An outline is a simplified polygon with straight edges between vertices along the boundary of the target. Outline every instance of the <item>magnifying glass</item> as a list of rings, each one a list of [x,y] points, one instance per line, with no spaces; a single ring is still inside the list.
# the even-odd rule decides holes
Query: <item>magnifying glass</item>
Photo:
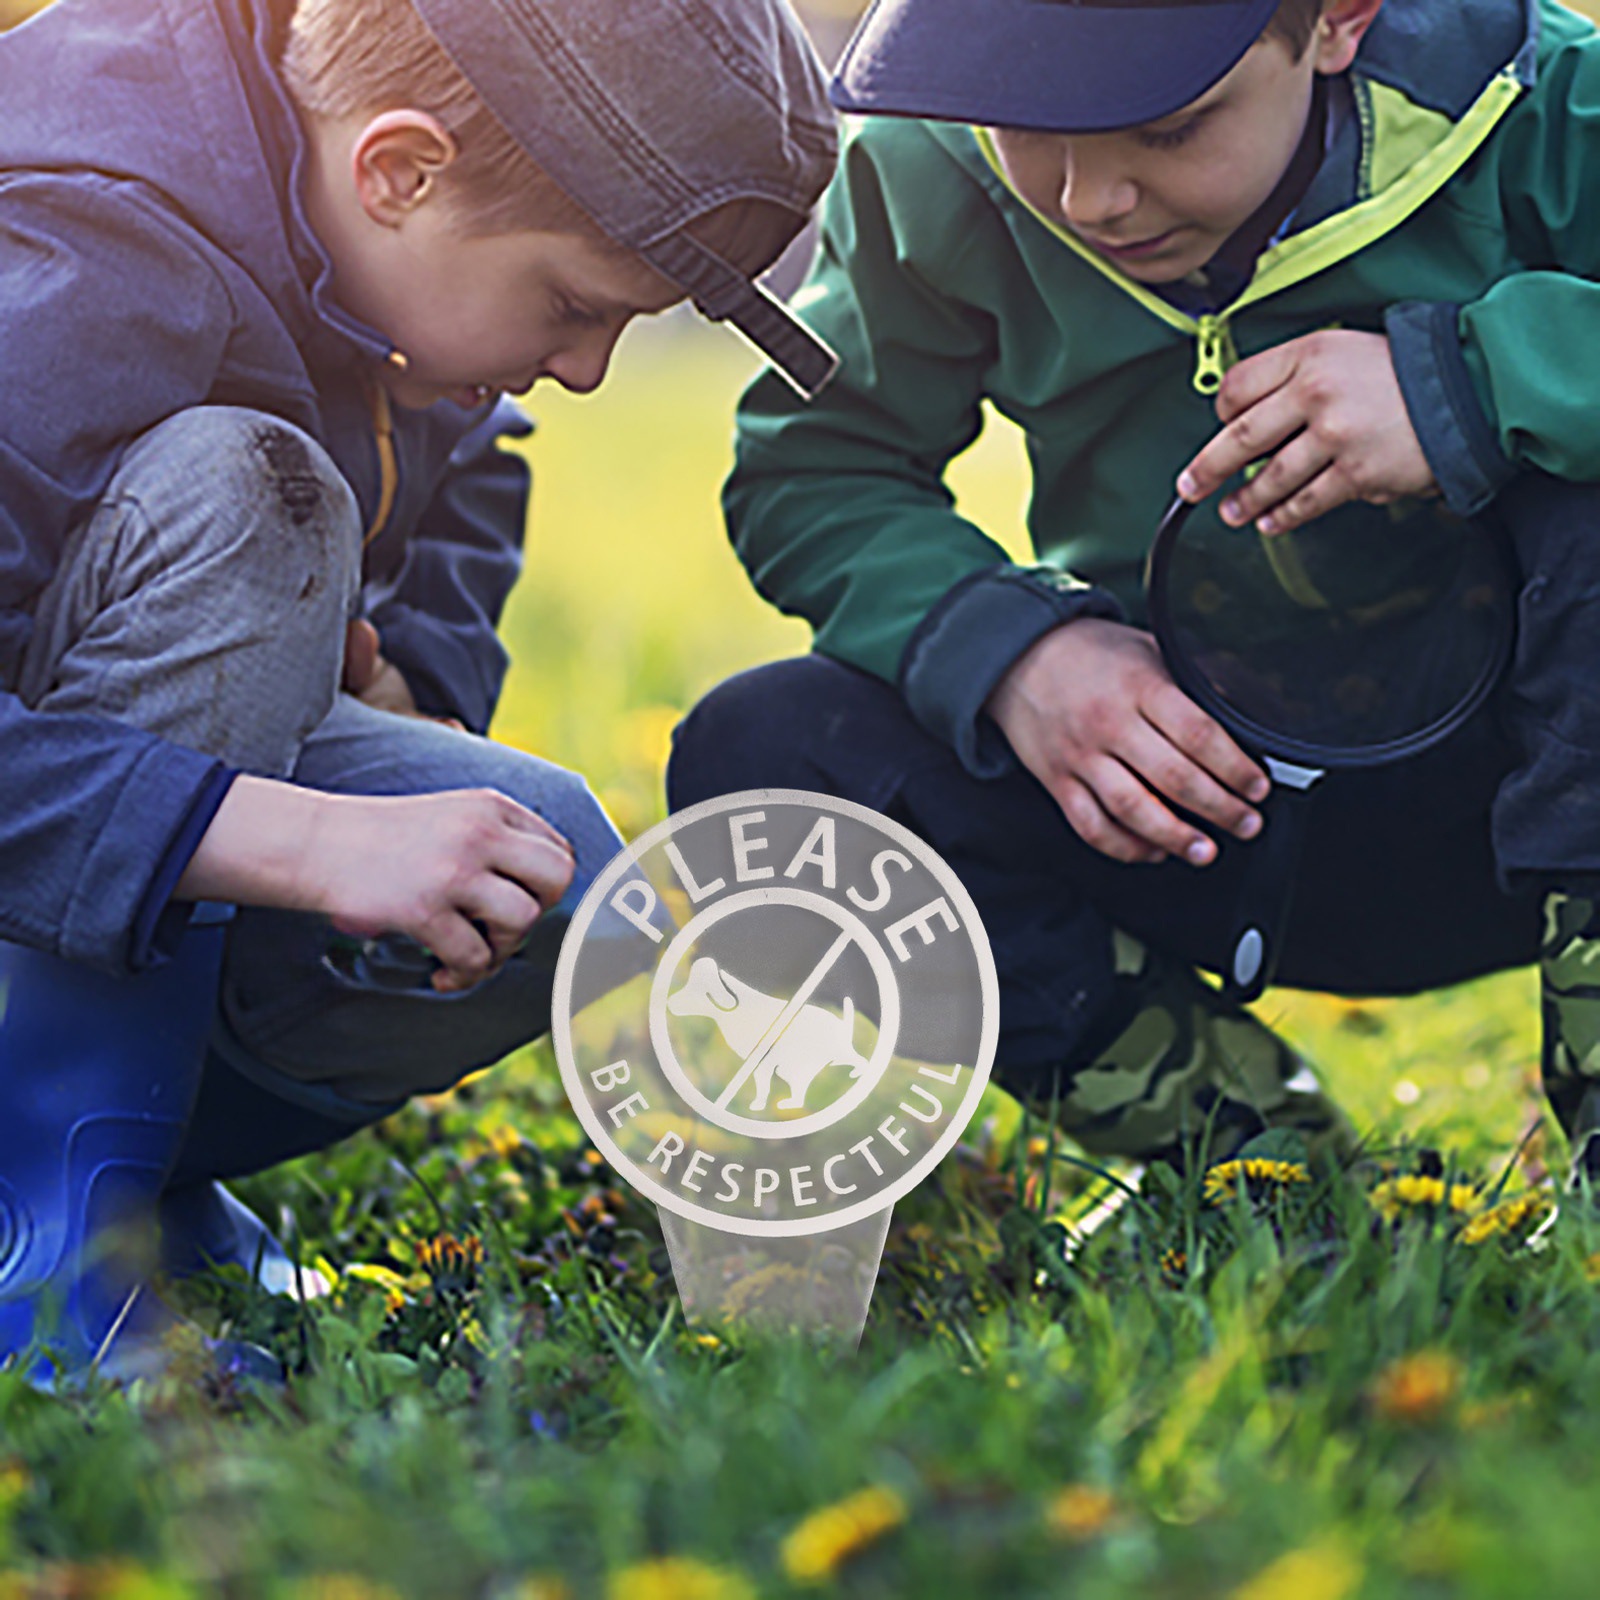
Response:
[[[1291,532],[1270,536],[1225,526],[1210,505],[1196,507],[1179,498],[1167,509],[1149,556],[1146,581],[1150,623],[1174,681],[1267,768],[1274,789],[1262,807],[1264,827],[1249,849],[1224,979],[1226,993],[1238,1001],[1254,1000],[1273,978],[1316,783],[1330,770],[1375,767],[1409,758],[1449,737],[1478,710],[1503,676],[1514,645],[1517,589],[1509,544],[1498,527],[1452,515],[1439,500],[1409,500],[1382,507],[1353,501]]]

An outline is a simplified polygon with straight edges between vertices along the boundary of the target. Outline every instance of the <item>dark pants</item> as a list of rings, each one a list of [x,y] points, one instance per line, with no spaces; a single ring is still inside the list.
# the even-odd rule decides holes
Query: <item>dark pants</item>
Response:
[[[1187,962],[1217,970],[1228,948],[1240,871],[1249,847],[1224,839],[1210,867],[1120,865],[1080,842],[1044,788],[1022,768],[999,779],[977,780],[912,720],[897,690],[868,675],[816,655],[757,668],[722,684],[698,705],[677,731],[667,782],[673,810],[731,791],[770,787],[811,789],[869,805],[910,828],[941,852],[974,897],[993,947],[1003,999],[995,1076],[1008,1087],[1027,1093],[1056,1069],[1083,1060],[1104,1042],[1114,1011],[1112,926]],[[1408,994],[1536,959],[1538,951],[1537,900],[1508,898],[1496,885],[1489,829],[1490,802],[1517,757],[1493,707],[1435,750],[1385,769],[1329,774],[1318,787],[1277,980],[1285,985],[1359,994]]]

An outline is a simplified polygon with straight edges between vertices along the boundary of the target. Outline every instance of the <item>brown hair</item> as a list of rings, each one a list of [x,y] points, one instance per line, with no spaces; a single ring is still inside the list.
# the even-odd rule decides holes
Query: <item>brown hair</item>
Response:
[[[632,254],[613,242],[512,138],[432,35],[409,0],[298,0],[281,63],[282,76],[296,104],[307,114],[335,119],[405,108],[429,112],[441,122],[456,140],[459,154],[444,176],[466,235],[486,235],[530,229],[581,234],[617,254]],[[746,273],[765,271],[798,232],[804,220],[783,205],[747,199],[719,207],[688,225],[695,237]]]
[[[1322,13],[1324,0],[1280,0],[1277,8],[1263,32],[1263,37],[1277,37],[1287,46],[1296,62],[1303,56],[1313,37]]]

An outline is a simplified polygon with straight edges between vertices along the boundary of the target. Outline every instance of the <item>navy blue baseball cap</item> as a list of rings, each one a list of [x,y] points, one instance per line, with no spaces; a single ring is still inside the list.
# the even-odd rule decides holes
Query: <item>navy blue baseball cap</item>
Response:
[[[1159,120],[1189,104],[1226,75],[1258,39],[1277,8],[1278,0],[875,0],[842,56],[829,96],[840,110],[1069,133],[1104,132]]]

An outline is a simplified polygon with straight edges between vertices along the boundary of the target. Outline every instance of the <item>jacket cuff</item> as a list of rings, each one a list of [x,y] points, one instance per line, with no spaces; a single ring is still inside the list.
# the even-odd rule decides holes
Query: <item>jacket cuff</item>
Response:
[[[901,659],[900,689],[916,722],[953,748],[965,769],[978,778],[1000,777],[1014,768],[1017,761],[999,728],[982,713],[986,700],[1012,666],[1040,638],[1057,627],[1086,616],[1124,621],[1124,609],[1110,593],[1051,566],[1024,567],[1006,564],[982,569],[951,588],[924,618],[906,646]]]
[[[1458,328],[1459,308],[1452,304],[1409,302],[1390,307],[1384,318],[1396,375],[1412,426],[1449,509],[1466,517],[1481,511],[1517,473],[1516,465],[1502,450],[1496,432],[1478,396],[1461,345]]]
[[[188,813],[176,831],[142,899],[133,924],[127,965],[136,973],[172,957],[187,930],[194,903],[173,901],[171,896],[238,774],[235,770],[217,767],[209,773]]]

